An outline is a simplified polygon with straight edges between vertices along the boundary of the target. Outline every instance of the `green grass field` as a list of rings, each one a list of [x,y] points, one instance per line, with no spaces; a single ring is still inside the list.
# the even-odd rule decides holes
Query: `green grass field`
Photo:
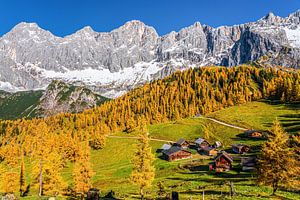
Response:
[[[287,191],[283,188],[279,190],[276,196],[270,196],[271,192],[271,188],[263,186],[257,186],[254,180],[254,174],[243,172],[238,172],[237,167],[238,163],[234,163],[234,170],[219,175],[208,171],[208,164],[212,158],[195,153],[191,159],[172,162],[169,162],[159,159],[159,153],[155,153],[156,157],[155,163],[156,175],[152,188],[147,189],[147,198],[152,199],[157,198],[157,183],[162,182],[165,186],[167,192],[176,191],[180,193],[180,199],[201,199],[203,190],[205,195],[205,199],[230,199],[228,181],[234,182],[237,195],[233,199],[241,200],[248,199],[282,199],[293,200],[300,199],[300,194],[295,192]],[[94,170],[96,173],[93,179],[94,187],[101,190],[102,195],[112,190],[116,192],[117,196],[123,199],[138,199],[138,188],[129,182],[129,178],[131,171],[131,159],[136,148],[137,140],[125,138],[108,138],[106,145],[102,150],[92,151],[91,158]],[[289,105],[271,104],[267,102],[252,102],[244,105],[231,107],[211,114],[209,116],[229,123],[239,125],[247,128],[264,129],[269,129],[276,116],[282,122],[287,130],[294,132],[298,130],[298,118],[299,109],[297,105]],[[154,125],[149,126],[150,137],[153,138],[175,141],[182,138],[192,141],[199,137],[203,136],[203,127],[206,126],[210,129],[211,142],[217,140],[222,142],[224,149],[228,150],[233,143],[244,143],[254,146],[259,146],[265,141],[261,140],[251,140],[240,137],[242,131],[221,125],[203,118],[189,118],[167,123]],[[72,184],[72,165],[70,162],[67,167],[63,171],[63,178],[70,184]],[[151,141],[151,145],[154,153],[165,142]],[[26,199],[38,199],[32,191]],[[129,136],[125,133],[115,133],[119,136]]]
[[[209,116],[220,120],[229,123],[241,126],[246,128],[250,128],[262,130],[267,130],[271,128],[273,121],[277,118],[286,130],[291,133],[300,132],[300,103],[294,104],[284,104],[276,103],[268,101],[261,101],[259,102],[251,102],[241,105],[232,107],[215,112],[209,115]]]

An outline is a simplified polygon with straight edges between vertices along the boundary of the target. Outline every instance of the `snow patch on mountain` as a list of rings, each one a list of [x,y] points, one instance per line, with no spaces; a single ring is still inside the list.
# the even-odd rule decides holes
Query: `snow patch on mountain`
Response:
[[[300,48],[300,26],[296,27],[295,29],[287,28],[284,29],[286,33],[287,37],[287,38],[289,41],[291,46],[295,48]]]
[[[16,87],[10,83],[8,82],[0,81],[0,90],[3,90],[9,92],[14,92],[21,91],[21,89],[17,87]]]
[[[130,85],[135,84],[136,80],[132,77],[137,77],[139,80],[142,79],[146,81],[150,81],[152,75],[158,72],[161,68],[156,63],[152,62],[148,63],[144,62],[140,62],[131,67],[125,68],[117,72],[112,72],[108,69],[103,68],[99,69],[95,69],[89,68],[81,70],[68,70],[65,72],[59,72],[48,70],[41,69],[42,74],[40,74],[46,78],[53,79],[59,79],[71,81],[80,81],[86,84],[90,85],[99,84],[103,85],[112,84],[123,84],[125,83]]]

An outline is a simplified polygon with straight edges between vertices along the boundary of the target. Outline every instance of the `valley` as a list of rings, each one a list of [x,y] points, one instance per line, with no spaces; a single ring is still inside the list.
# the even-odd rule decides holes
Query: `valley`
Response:
[[[59,199],[78,198],[85,195],[93,187],[100,190],[102,197],[112,190],[116,198],[127,199],[139,198],[138,187],[134,185],[130,178],[134,170],[144,169],[141,167],[134,168],[133,158],[144,161],[154,156],[154,162],[146,161],[154,168],[151,187],[144,187],[144,194],[147,199],[158,198],[157,191],[160,187],[160,196],[166,197],[171,192],[178,192],[181,199],[198,198],[205,193],[205,199],[223,199],[230,198],[230,188],[236,192],[235,199],[283,199],[299,199],[298,185],[284,185],[280,182],[276,189],[277,193],[271,196],[272,190],[267,184],[257,185],[257,178],[262,166],[255,163],[258,172],[244,172],[239,164],[243,158],[261,156],[267,146],[262,144],[272,142],[273,135],[280,134],[277,138],[274,148],[281,144],[283,150],[276,152],[282,155],[271,162],[286,157],[285,166],[290,162],[296,163],[289,169],[297,169],[297,135],[300,130],[299,119],[300,84],[298,71],[281,68],[261,68],[245,65],[233,68],[210,67],[191,69],[175,73],[161,80],[157,80],[132,90],[119,98],[111,100],[104,99],[101,105],[75,113],[65,111],[61,113],[31,119],[1,120],[0,133],[1,144],[0,149],[0,170],[3,171],[1,178],[0,193],[15,193],[21,183],[24,199],[34,199],[54,196]],[[79,100],[79,104],[93,99],[86,96],[98,97],[89,90],[81,87],[76,88],[60,81],[55,81],[48,86],[46,102],[56,102],[56,106],[63,105],[65,101]],[[221,147],[212,147],[215,155],[227,153],[230,165],[224,172],[214,171],[215,156],[208,156],[204,147],[198,148],[194,141],[199,138],[205,138],[209,144],[221,144]],[[164,144],[171,144],[174,151],[186,153],[185,159],[168,162],[164,150],[158,151]],[[250,150],[247,154],[234,154],[232,148],[235,143],[249,146]],[[177,142],[182,138],[189,144],[187,151]],[[246,134],[245,130],[256,130],[253,137]],[[6,98],[9,93],[2,93],[2,99]],[[144,157],[141,150],[149,152]],[[20,175],[22,182],[15,178]],[[293,180],[298,181],[295,173]],[[55,106],[54,111],[60,110]],[[284,172],[276,170],[280,174]],[[274,127],[277,122],[278,128]]]
[[[147,189],[147,196],[156,197],[158,188],[157,185],[161,181],[165,187],[166,192],[177,191],[182,199],[197,199],[202,198],[202,192],[205,191],[205,199],[230,199],[228,181],[234,182],[237,195],[234,199],[293,199],[295,200],[299,198],[300,194],[292,191],[280,190],[276,196],[270,198],[271,189],[264,186],[257,186],[254,179],[254,174],[247,172],[238,172],[238,162],[234,164],[234,169],[228,172],[219,175],[208,171],[208,164],[213,158],[194,152],[191,159],[183,160],[172,162],[168,162],[159,158],[160,153],[155,153],[156,159],[154,163],[156,170],[155,180],[151,188]],[[93,178],[93,185],[101,190],[101,194],[105,196],[111,189],[115,192],[117,197],[124,199],[138,199],[137,188],[129,182],[129,178],[131,170],[131,160],[137,143],[137,139],[130,139],[125,137],[137,137],[136,133],[130,133],[117,132],[112,135],[120,137],[108,138],[105,147],[100,150],[93,150],[91,153],[91,160],[93,168],[96,173]],[[176,141],[180,138],[184,138],[189,141],[193,141],[199,137],[203,137],[203,127],[208,125],[211,135],[210,141],[216,140],[221,141],[224,146],[222,149],[229,149],[233,143],[243,143],[256,148],[264,142],[264,140],[251,140],[241,137],[243,131],[228,127],[203,118],[189,118],[155,125],[149,125],[150,138]],[[243,111],[238,113],[240,124],[247,128],[257,127],[268,131],[276,117],[284,124],[285,118],[281,113],[287,113],[290,115],[297,115],[300,111],[298,107],[291,110],[289,105],[262,101],[263,102],[250,102],[243,105],[232,107],[207,115],[217,117],[221,120],[229,119],[231,123],[236,115],[234,111]],[[69,163],[62,173],[64,179],[72,184],[72,164]],[[151,141],[152,152],[156,152],[165,142]],[[287,125],[286,129],[288,132],[300,131],[300,124],[291,131]],[[35,199],[34,195],[32,194],[23,199]],[[262,112],[271,108],[272,112]],[[26,168],[31,168],[28,162]],[[258,119],[262,120],[259,122],[255,121]]]

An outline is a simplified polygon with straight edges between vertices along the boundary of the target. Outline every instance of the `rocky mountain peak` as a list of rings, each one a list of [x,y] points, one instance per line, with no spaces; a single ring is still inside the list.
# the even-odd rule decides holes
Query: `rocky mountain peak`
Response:
[[[296,17],[300,18],[300,9],[299,9],[293,13],[291,13],[288,17],[288,18],[292,17]]]
[[[93,27],[87,26],[84,27],[78,31],[76,32],[78,33],[89,34],[93,34],[96,32],[91,28]]]
[[[295,12],[290,14],[287,18],[288,22],[290,22],[290,23],[299,25],[300,23],[300,9]]]
[[[83,27],[83,28],[79,30],[75,33],[67,37],[68,39],[68,37],[73,38],[79,37],[83,39],[94,39],[94,38],[97,33],[98,32],[95,32],[90,26],[87,26]]]
[[[11,31],[4,35],[3,38],[5,38],[9,40],[18,40],[21,42],[23,42],[32,39],[38,42],[42,40],[44,41],[46,40],[50,40],[54,38],[59,38],[55,36],[50,32],[39,27],[38,24],[34,23],[21,22],[14,27],[13,27]]]
[[[269,12],[264,18],[264,19],[269,20],[271,21],[275,19],[276,17],[273,12]]]
[[[132,20],[127,22],[123,25],[123,26],[127,28],[131,27],[142,28],[140,27],[145,27],[146,26],[145,23],[139,20]]]
[[[16,25],[13,29],[13,30],[26,29],[41,29],[38,25],[37,23],[27,22],[20,22],[20,23]]]
[[[277,16],[272,12],[269,12],[267,15],[259,20],[261,22],[263,22],[269,25],[274,25],[282,22],[283,19],[281,17]]]
[[[195,22],[193,26],[197,28],[201,27],[201,23],[198,21],[196,22]]]
[[[134,20],[127,22],[122,26],[112,31],[115,32],[123,34],[130,34],[134,37],[136,36],[140,36],[140,37],[144,35],[144,34],[148,35],[151,34],[156,37],[158,37],[158,35],[156,31],[153,27],[149,26],[142,22],[138,20]]]
[[[32,23],[22,22],[13,27],[11,31],[8,33],[23,34],[28,33],[30,35],[39,34],[43,32],[47,32],[47,31],[39,27],[37,23]]]
[[[196,67],[210,65],[235,66],[246,62],[253,61],[270,52],[277,56],[285,46],[290,46],[289,54],[276,59],[276,64],[284,64],[297,68],[300,61],[300,10],[286,18],[282,18],[271,13],[257,21],[239,25],[229,26],[223,26],[215,28],[196,22],[190,26],[183,28],[177,32],[173,31],[163,36],[159,36],[154,28],[138,20],[129,21],[120,27],[110,32],[96,32],[88,26],[67,37],[62,38],[54,36],[49,32],[40,28],[35,23],[20,23],[10,32],[0,39],[0,88],[29,89],[44,88],[55,78],[75,84],[82,82],[98,93],[110,97],[116,97],[131,89],[148,81],[166,76],[177,70],[183,70],[189,67]],[[288,55],[288,63],[284,60]],[[295,59],[295,63],[290,62]]]

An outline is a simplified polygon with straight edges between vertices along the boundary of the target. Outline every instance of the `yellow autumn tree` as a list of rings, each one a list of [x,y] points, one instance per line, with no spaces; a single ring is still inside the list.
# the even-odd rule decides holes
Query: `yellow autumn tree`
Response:
[[[287,187],[291,186],[294,182],[296,176],[300,169],[297,163],[292,150],[289,148],[288,141],[288,136],[281,126],[277,119],[273,124],[272,130],[268,137],[268,141],[264,144],[259,158],[258,177],[257,181],[262,184],[270,186],[273,188],[273,195],[275,194],[279,187],[281,183],[284,183],[284,186]]]
[[[83,198],[85,193],[92,187],[92,183],[91,181],[92,177],[94,174],[90,161],[90,149],[89,145],[88,140],[84,141],[80,149],[79,150],[78,156],[75,160],[75,162],[73,172],[73,177],[74,187],[73,189],[76,194],[80,194],[82,199]]]
[[[37,188],[38,186],[39,196],[43,196],[43,172],[45,171],[43,168],[44,163],[45,159],[45,156],[49,154],[50,150],[47,144],[47,140],[49,135],[49,129],[48,125],[44,122],[37,123],[35,127],[34,125],[31,131],[32,131],[32,139],[31,143],[32,153],[32,159],[33,166],[32,173],[34,178],[35,176],[34,183],[34,184]]]
[[[145,123],[143,123],[143,124],[140,131],[141,131],[140,135],[139,144],[135,153],[133,160],[133,170],[131,174],[131,180],[135,185],[139,186],[140,191],[141,199],[144,199],[144,190],[145,188],[150,186],[154,179],[155,175],[155,169],[152,163],[153,163],[154,159],[154,155],[152,154],[150,144],[149,146],[149,141],[148,132]]]
[[[25,191],[26,191],[26,185],[25,170],[24,155],[22,150],[21,152],[21,162],[20,175],[19,179],[20,177],[19,188],[20,196],[23,196]]]
[[[90,146],[94,149],[101,149],[103,148],[105,144],[106,135],[109,132],[107,126],[104,124],[102,124],[100,128],[100,126],[96,126],[95,128],[89,128],[90,136]]]
[[[12,194],[17,192],[18,190],[18,178],[19,174],[18,173],[14,171],[10,171],[4,170],[2,168],[1,181],[1,190],[6,194]]]
[[[209,125],[205,126],[204,127],[204,136],[203,137],[207,140],[209,140],[210,136],[210,132],[208,126]]]
[[[56,134],[50,134],[51,127],[50,127],[43,121],[36,124],[32,129],[32,153],[31,157],[33,165],[32,170],[33,183],[31,184],[35,187],[39,189],[39,196],[46,195],[56,196],[62,193],[66,186],[66,184],[63,180],[61,175],[61,171],[63,167],[62,153],[60,154],[61,147],[57,144],[57,138]]]
[[[39,186],[40,184],[40,174],[42,171],[42,183],[41,181],[42,189],[42,195],[55,196],[62,194],[67,185],[63,179],[61,175],[61,171],[63,167],[62,161],[60,155],[55,151],[53,151],[44,157],[42,165],[42,169],[40,169],[40,163],[36,162],[33,167],[33,171],[32,174],[34,178],[35,176],[35,181],[33,182],[34,186]]]

